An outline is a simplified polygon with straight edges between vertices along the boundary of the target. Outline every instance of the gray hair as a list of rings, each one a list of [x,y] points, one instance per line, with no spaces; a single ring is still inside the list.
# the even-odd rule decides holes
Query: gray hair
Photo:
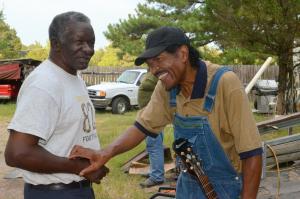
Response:
[[[90,24],[90,19],[85,15],[79,12],[70,11],[70,12],[61,13],[61,14],[55,16],[51,23],[49,27],[49,36],[50,42],[54,39],[58,40],[61,42],[63,41],[64,37],[64,33],[68,30],[69,26],[72,22],[85,22]]]

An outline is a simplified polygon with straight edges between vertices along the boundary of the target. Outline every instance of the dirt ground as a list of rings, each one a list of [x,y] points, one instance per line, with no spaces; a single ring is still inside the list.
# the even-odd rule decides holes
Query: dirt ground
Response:
[[[260,189],[259,190],[258,199],[272,199],[277,197],[278,186],[280,189],[279,196],[278,198],[283,199],[300,199],[300,160],[288,168],[281,168],[280,177],[278,178],[276,171],[267,172],[267,177],[261,181]],[[9,121],[4,121],[0,122],[0,199],[23,199],[23,182],[21,178],[13,179],[5,179],[4,177],[10,174],[15,170],[13,168],[6,166],[4,158],[4,151],[8,136],[6,129]],[[278,180],[280,180],[280,185],[278,185]]]
[[[9,120],[0,123],[0,199],[22,199],[23,197],[23,183],[22,179],[19,178],[15,179],[5,179],[4,177],[9,173],[15,169],[10,167],[9,167],[5,164],[4,155],[4,151],[6,143],[8,138],[8,134],[6,130]]]

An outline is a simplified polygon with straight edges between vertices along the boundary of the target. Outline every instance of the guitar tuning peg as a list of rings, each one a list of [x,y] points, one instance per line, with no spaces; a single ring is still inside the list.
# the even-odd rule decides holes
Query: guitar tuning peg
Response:
[[[180,155],[185,155],[185,153],[183,152],[181,152]]]
[[[189,146],[187,149],[188,152],[191,152],[192,150]]]
[[[200,162],[195,163],[198,165],[196,166],[200,166],[201,165]]]
[[[196,159],[196,156],[194,155],[191,156],[193,157],[191,158]]]
[[[190,170],[193,170],[194,169],[192,165],[190,168]]]
[[[188,159],[186,159],[186,162],[189,163],[191,161]]]
[[[182,170],[185,174],[187,171],[187,169]]]

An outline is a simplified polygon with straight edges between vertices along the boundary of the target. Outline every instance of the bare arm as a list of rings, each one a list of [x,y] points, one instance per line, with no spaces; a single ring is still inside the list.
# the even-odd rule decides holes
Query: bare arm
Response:
[[[74,158],[79,157],[86,158],[90,160],[91,165],[80,172],[80,175],[84,175],[87,173],[93,172],[99,168],[103,165],[113,157],[117,155],[125,152],[133,148],[139,144],[145,138],[145,134],[140,131],[139,129],[134,126],[131,126],[121,135],[112,143],[107,147],[106,148],[99,151],[95,151],[91,149],[86,148],[79,146],[75,146],[71,152],[70,158]]]
[[[34,172],[45,173],[71,173],[78,174],[81,169],[89,165],[88,161],[82,159],[70,160],[67,158],[55,156],[40,146],[39,147],[38,142],[39,138],[35,136],[28,134],[12,131],[10,134],[6,147],[5,154],[5,158],[7,165],[23,169]]]
[[[242,160],[242,166],[243,180],[242,199],[256,199],[259,186],[260,182],[262,167],[262,156],[260,155],[256,155],[258,156],[255,156]]]
[[[134,126],[131,126],[120,136],[104,150],[110,155],[108,156],[113,157],[117,155],[125,152],[128,151],[136,146],[142,141],[143,141],[145,137],[146,137],[144,133],[142,133],[139,129]]]
[[[52,154],[43,148],[38,145],[39,138],[35,136],[14,131],[10,133],[9,139],[6,146],[5,154],[5,158],[7,165],[23,169],[34,172],[43,173],[72,173],[78,175],[81,170],[90,165],[88,159],[75,159],[71,160],[67,158],[56,156]],[[83,176],[94,183],[99,183],[102,178],[106,176],[109,171],[110,170],[103,165],[93,172]]]

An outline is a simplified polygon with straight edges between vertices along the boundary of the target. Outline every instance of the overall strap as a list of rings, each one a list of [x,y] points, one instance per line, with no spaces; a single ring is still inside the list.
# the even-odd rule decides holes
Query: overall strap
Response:
[[[172,88],[169,92],[170,100],[169,101],[170,107],[176,107],[176,97],[178,90],[178,89],[179,88],[176,87]]]
[[[218,83],[222,75],[226,72],[230,71],[232,70],[227,67],[222,67],[218,69],[216,73],[215,73],[210,85],[210,87],[208,91],[208,93],[205,98],[204,106],[203,107],[205,111],[211,112],[213,107],[217,90]]]

